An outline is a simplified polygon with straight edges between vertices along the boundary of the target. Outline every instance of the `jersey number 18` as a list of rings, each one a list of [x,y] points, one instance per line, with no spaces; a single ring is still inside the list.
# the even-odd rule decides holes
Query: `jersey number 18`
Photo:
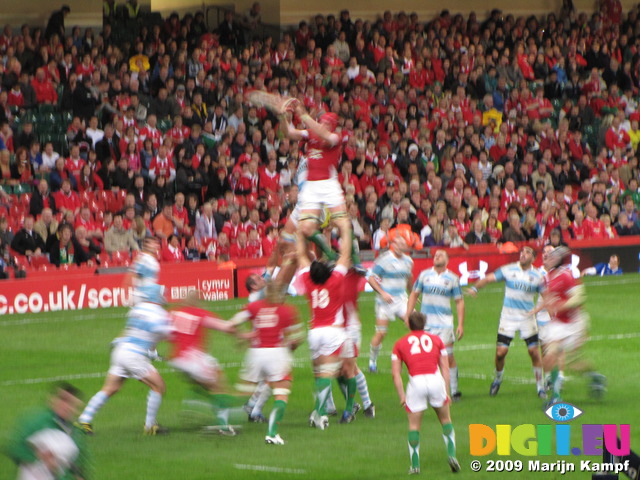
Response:
[[[329,304],[330,300],[329,293],[327,289],[323,289],[319,290],[315,288],[311,293],[311,305],[312,309],[318,308],[322,309],[326,308]]]

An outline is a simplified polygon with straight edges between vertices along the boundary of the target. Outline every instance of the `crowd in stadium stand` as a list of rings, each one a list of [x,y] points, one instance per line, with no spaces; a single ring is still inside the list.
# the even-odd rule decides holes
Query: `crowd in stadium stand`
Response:
[[[216,30],[207,29],[203,13],[159,19],[141,15],[134,0],[122,5],[106,2],[103,32],[64,27],[65,7],[53,14],[46,29],[6,25],[0,37],[0,241],[4,262],[24,265],[125,264],[147,234],[163,239],[163,261],[268,257],[277,242],[278,232],[297,201],[296,168],[304,148],[282,136],[276,115],[247,103],[245,95],[255,88],[299,98],[311,112],[332,111],[339,114],[344,146],[339,176],[360,247],[378,249],[389,228],[405,222],[420,236],[424,245],[464,246],[478,243],[535,240],[557,244],[573,240],[639,234],[637,210],[640,199],[638,184],[640,22],[638,6],[623,15],[619,0],[603,0],[595,12],[578,13],[567,0],[559,13],[518,18],[494,9],[484,21],[443,11],[433,19],[421,19],[415,14],[385,12],[376,22],[351,19],[348,10],[302,22],[279,39],[262,36],[259,2],[243,15],[226,14]],[[121,32],[123,24],[133,28],[135,37]]]

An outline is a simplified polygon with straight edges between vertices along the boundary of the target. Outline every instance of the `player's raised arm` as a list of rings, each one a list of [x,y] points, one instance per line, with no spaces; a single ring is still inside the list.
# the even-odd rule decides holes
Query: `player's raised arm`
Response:
[[[298,261],[301,268],[306,268],[310,266],[311,262],[308,255],[307,246],[303,236],[299,231],[296,237],[296,245]]]
[[[494,273],[490,273],[482,279],[481,279],[476,282],[471,286],[465,289],[464,294],[467,295],[476,296],[479,290],[488,284],[493,283],[497,281],[497,279]]]
[[[280,128],[286,136],[288,138],[293,141],[300,141],[307,136],[306,132],[303,130],[296,129],[289,121],[288,117],[286,113],[283,113],[277,116],[280,122]]]
[[[295,112],[304,123],[308,130],[325,141],[326,144],[332,147],[336,146],[340,141],[340,137],[336,134],[331,132],[327,127],[313,119],[300,103],[295,104]],[[334,114],[324,114],[327,115],[336,115]]]
[[[351,265],[351,255],[352,247],[351,234],[350,230],[344,229],[341,232],[341,237],[339,249],[339,257],[337,261],[336,265],[341,265],[348,269]]]

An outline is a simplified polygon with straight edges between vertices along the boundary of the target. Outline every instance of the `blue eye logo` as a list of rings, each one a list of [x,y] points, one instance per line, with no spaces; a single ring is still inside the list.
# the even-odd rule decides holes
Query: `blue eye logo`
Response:
[[[544,413],[551,419],[557,422],[567,422],[572,420],[578,417],[584,412],[575,406],[568,403],[564,403],[560,402],[562,403],[557,403],[549,407]]]

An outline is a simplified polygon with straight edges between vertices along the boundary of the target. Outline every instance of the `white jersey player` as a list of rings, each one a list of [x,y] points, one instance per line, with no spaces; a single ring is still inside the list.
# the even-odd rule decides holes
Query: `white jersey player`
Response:
[[[457,401],[462,397],[458,387],[458,370],[453,351],[454,341],[462,339],[464,332],[465,307],[458,276],[446,268],[449,260],[447,253],[443,250],[437,250],[434,256],[433,267],[422,271],[415,283],[409,297],[405,321],[414,310],[418,299],[421,295],[421,313],[425,314],[427,318],[425,330],[440,337],[446,347],[450,373],[450,390],[452,400]],[[454,335],[454,316],[451,306],[451,300],[455,300],[458,325]]]
[[[405,319],[408,295],[407,291],[410,287],[413,276],[413,261],[408,254],[409,248],[403,236],[397,235],[394,239],[389,250],[377,258],[373,267],[367,276],[370,286],[377,292],[375,307],[376,320],[375,333],[371,341],[370,350],[369,372],[377,373],[377,360],[383,340],[387,332],[389,322],[398,318]]]
[[[93,433],[92,422],[95,415],[110,398],[119,391],[127,378],[135,378],[150,387],[147,402],[147,411],[144,428],[144,433],[150,436],[167,432],[156,423],[156,418],[165,390],[165,382],[151,362],[154,356],[157,343],[169,336],[172,331],[171,321],[168,314],[161,305],[162,296],[158,285],[149,281],[142,285],[138,285],[140,295],[138,303],[129,311],[124,332],[113,343],[114,347],[111,354],[111,364],[104,384],[101,390],[92,397],[79,419],[80,426],[89,434]],[[155,238],[146,238],[144,255],[151,255],[159,250],[159,241]],[[145,281],[152,277],[144,276]],[[143,265],[142,261],[136,264]]]
[[[475,295],[479,289],[489,283],[500,281],[505,281],[505,293],[498,331],[495,361],[495,376],[490,389],[490,395],[495,396],[499,391],[503,377],[505,360],[508,353],[510,344],[517,332],[526,343],[532,363],[539,398],[546,398],[543,380],[542,364],[539,347],[538,329],[535,318],[531,313],[534,308],[536,295],[542,292],[544,287],[544,276],[540,271],[532,266],[536,254],[532,247],[524,246],[520,252],[519,262],[506,265],[491,273],[468,289],[468,294]]]

